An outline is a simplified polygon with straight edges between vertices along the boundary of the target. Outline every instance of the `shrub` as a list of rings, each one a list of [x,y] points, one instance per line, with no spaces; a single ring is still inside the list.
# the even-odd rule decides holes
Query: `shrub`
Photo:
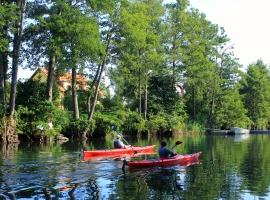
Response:
[[[81,138],[85,136],[86,137],[90,135],[91,133],[91,129],[93,121],[86,120],[81,118],[77,119],[71,119],[68,125],[63,129],[62,133],[66,136],[70,138]]]
[[[95,129],[92,135],[93,137],[97,137],[114,136],[116,133],[112,130],[111,126],[120,127],[121,125],[121,120],[118,119],[116,115],[108,115],[97,112],[95,113],[94,114],[93,119],[95,122]]]

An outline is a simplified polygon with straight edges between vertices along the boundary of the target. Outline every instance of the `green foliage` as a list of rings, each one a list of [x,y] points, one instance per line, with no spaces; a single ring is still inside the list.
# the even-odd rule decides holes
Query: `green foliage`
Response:
[[[7,128],[8,120],[8,106],[1,104],[0,105],[0,135],[5,132],[6,128]]]
[[[160,112],[164,112],[165,113],[174,115],[185,114],[183,107],[183,103],[181,103],[181,100],[176,92],[176,90],[172,83],[173,77],[164,75],[160,75],[152,76],[150,79],[149,84],[148,107],[148,111],[153,114],[156,115]]]
[[[18,81],[17,87],[16,106],[22,105],[21,106],[27,107],[31,110],[36,108],[39,105],[40,101],[44,101],[46,98],[46,83],[39,80],[36,80],[30,79],[24,82]],[[60,94],[57,86],[54,82],[53,87],[53,102],[56,103]]]
[[[266,66],[262,61],[263,60],[258,60],[258,61],[249,65],[247,71],[247,75],[243,77],[242,83],[242,87],[239,92],[244,95],[243,101],[246,109],[248,110],[248,116],[250,117],[253,128],[265,129],[269,121],[270,117],[270,109],[266,109],[270,107],[270,75],[269,71]]]
[[[105,107],[103,108],[109,109],[115,111],[124,109],[125,106],[121,98],[117,95],[113,96],[112,98],[108,98],[108,97],[102,100],[102,105]]]
[[[183,129],[183,125],[186,118],[187,117],[183,116],[172,115],[161,112],[156,115],[152,115],[146,123],[147,128],[152,131],[161,134],[167,132],[172,132],[176,130]]]
[[[157,113],[159,114],[150,116],[149,120],[146,124],[148,128],[151,132],[157,131],[159,133],[163,133],[169,130],[170,128],[166,118],[163,113]]]
[[[94,121],[91,121],[79,118],[78,119],[72,118],[67,126],[63,129],[62,133],[66,136],[70,138],[81,138],[84,134],[86,131],[87,133],[86,137],[91,135],[91,127],[93,127],[93,125]]]
[[[22,105],[20,106],[28,107],[30,110],[34,108],[38,105],[40,101],[42,101],[46,99],[46,92],[45,94],[46,87],[46,83],[36,80],[35,80],[30,79],[25,82],[21,82],[19,81],[17,85],[17,91],[16,106]]]
[[[9,44],[10,38],[10,34],[9,36],[8,31],[12,31],[11,30],[15,31],[16,29],[14,21],[15,21],[19,18],[18,13],[18,6],[14,3],[7,1],[2,1],[0,7],[0,25],[1,29],[0,46],[0,52],[7,52]]]
[[[95,112],[93,117],[93,121],[95,121],[95,127],[94,131],[92,135],[94,137],[104,137],[108,135],[115,135],[115,133],[111,128],[112,125],[116,127],[120,127],[121,122],[116,116],[112,115],[108,116],[103,114],[99,112]]]
[[[82,90],[78,90],[77,93],[78,103],[79,111],[85,113],[87,112],[87,96],[86,92]],[[63,105],[65,109],[65,110],[72,111],[73,111],[73,101],[71,92],[71,88],[69,86],[69,89],[65,91],[65,96],[63,100]]]
[[[62,126],[65,124],[57,123],[61,120],[60,119],[56,117],[59,117],[57,108],[50,102],[46,101],[40,101],[39,104],[38,103],[34,109],[32,106],[26,107],[19,105],[15,115],[16,116],[17,124],[16,128],[18,133],[22,133],[28,137],[26,138],[31,138],[33,135],[43,133],[47,135],[53,136],[58,133],[56,132],[61,130]],[[55,130],[49,130],[48,122],[51,122],[56,125]],[[66,120],[61,116],[62,123]]]
[[[146,131],[147,129],[145,125],[145,120],[141,119],[140,114],[137,112],[133,112],[128,110],[127,113],[126,111],[124,116],[122,113],[123,119],[123,126],[122,124],[123,132],[127,135],[136,135],[141,132]]]
[[[40,80],[34,80],[30,79],[25,82],[19,81],[17,87],[17,94],[16,103],[17,111],[16,109],[17,129],[18,133],[22,133],[28,137],[26,138],[30,138],[37,134],[43,134],[47,136],[53,136],[60,132],[63,127],[67,124],[67,117],[64,117],[65,113],[57,109],[52,103],[45,100],[46,98],[46,85],[44,82],[40,82]],[[55,83],[53,86],[53,99],[55,103],[59,95],[59,91]],[[49,129],[48,124],[51,121],[53,125],[53,129]]]
[[[215,126],[214,125],[215,128],[230,129],[230,127],[235,126],[242,127],[246,128],[250,126],[250,121],[246,114],[247,114],[247,109],[245,109],[243,104],[242,97],[239,93],[236,87],[230,91],[228,89],[226,95],[224,92],[221,98],[217,100],[217,107],[214,112],[212,122]]]
[[[181,129],[181,131],[188,134],[195,133],[195,134],[202,133],[204,131],[204,127],[206,126],[204,126],[200,123],[197,122],[193,120],[187,120],[182,124]]]
[[[95,109],[97,111],[102,111],[104,108],[102,104],[96,104]]]
[[[233,54],[233,45],[228,46],[229,39],[223,29],[207,20],[205,14],[201,13],[196,9],[188,9],[188,1],[186,0],[163,6],[159,0],[145,1],[121,1],[121,7],[118,1],[86,1],[82,10],[80,2],[75,6],[65,1],[57,1],[50,6],[41,6],[29,1],[30,8],[27,17],[36,23],[29,24],[24,33],[24,40],[26,49],[22,54],[27,60],[26,66],[32,68],[43,63],[47,64],[50,58],[55,58],[55,66],[59,72],[74,70],[79,73],[87,72],[93,79],[94,86],[103,62],[105,71],[112,64],[111,72],[106,71],[115,90],[115,95],[111,98],[99,99],[101,104],[96,104],[96,110],[109,109],[116,112],[110,115],[96,112],[91,122],[87,121],[85,115],[79,119],[70,121],[72,115],[66,111],[60,111],[45,101],[46,97],[46,84],[39,81],[29,80],[25,82],[18,81],[16,104],[17,113],[18,131],[30,137],[35,133],[47,132],[47,119],[52,120],[56,131],[63,131],[67,136],[75,138],[83,136],[103,136],[115,134],[109,127],[114,124],[126,134],[133,135],[149,130],[153,130],[159,133],[170,132],[177,130],[190,131],[198,131],[204,126],[209,125],[219,128],[228,128],[232,126],[265,128],[270,119],[270,76],[266,65],[260,60],[250,65],[246,74],[239,71],[240,66]],[[0,7],[2,28],[9,19],[15,20],[14,7],[3,3]],[[87,93],[78,90],[74,97],[78,98],[79,111],[83,113],[87,112]],[[67,91],[63,104],[68,111],[74,111],[71,91]],[[187,93],[182,99],[175,90],[175,83],[182,83]],[[0,40],[0,48],[6,53],[7,47],[7,31],[3,29],[4,40]],[[58,89],[54,85],[53,94],[55,103]],[[146,120],[141,116],[145,108]],[[44,130],[39,130],[38,125],[44,126]],[[91,103],[94,98],[92,90]],[[50,136],[56,134],[48,132]],[[9,15],[8,10],[13,14]]]

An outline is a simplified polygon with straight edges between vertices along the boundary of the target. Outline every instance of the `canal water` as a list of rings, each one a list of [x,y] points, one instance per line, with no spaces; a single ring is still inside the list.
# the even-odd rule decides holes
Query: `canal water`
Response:
[[[22,143],[7,147],[2,145],[0,157],[0,199],[16,199],[20,200],[31,199],[108,199],[126,199],[130,200],[147,199],[205,199],[209,200],[226,199],[242,199],[253,200],[270,199],[269,187],[270,183],[270,138],[268,134],[252,134],[240,136],[220,136],[204,135],[163,138],[150,137],[146,138],[124,138],[131,144],[135,146],[158,145],[153,151],[157,152],[161,140],[165,139],[168,143],[167,147],[173,147],[176,141],[184,142],[174,148],[175,153],[185,154],[203,151],[198,162],[192,163],[188,166],[180,165],[130,170],[127,165],[122,171],[123,160],[110,157],[103,159],[92,159],[86,158],[81,154],[81,150],[107,149],[112,148],[113,139],[97,139],[84,142],[76,141],[70,141],[62,143],[56,142],[48,144]],[[129,158],[132,160],[151,159],[158,155],[144,155]]]

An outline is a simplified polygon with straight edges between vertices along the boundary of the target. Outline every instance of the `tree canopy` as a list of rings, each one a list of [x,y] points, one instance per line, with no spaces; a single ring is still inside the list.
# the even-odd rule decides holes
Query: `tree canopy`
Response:
[[[227,128],[233,126],[265,128],[268,123],[270,115],[269,110],[270,91],[269,84],[269,70],[261,59],[247,66],[247,74],[243,70],[233,52],[233,46],[226,34],[224,27],[220,27],[208,20],[205,14],[194,8],[189,7],[189,1],[185,0],[163,5],[162,0],[116,0],[90,1],[86,0],[78,1],[24,1],[20,1],[15,4],[11,1],[2,2],[0,6],[1,19],[0,58],[1,103],[5,104],[9,100],[11,115],[14,105],[17,80],[17,67],[36,69],[42,65],[47,66],[48,70],[47,89],[38,91],[44,94],[36,96],[53,103],[53,80],[60,74],[67,71],[72,72],[72,103],[68,104],[73,113],[73,118],[80,119],[79,112],[87,110],[89,122],[93,119],[96,104],[100,104],[99,108],[112,105],[109,109],[126,110],[138,113],[141,127],[154,116],[163,113],[167,121],[172,117],[177,117],[198,122],[204,126],[219,128]],[[77,98],[76,74],[86,75],[89,79],[88,90],[79,94],[80,98]],[[106,97],[113,99],[113,103],[105,100],[102,106],[102,99],[98,97],[102,85],[107,85],[114,94]],[[10,71],[12,74],[10,100],[6,98],[7,88],[5,83]],[[26,22],[26,28],[22,25],[24,18]],[[7,62],[12,59],[12,66]],[[20,14],[16,12],[19,8]]]

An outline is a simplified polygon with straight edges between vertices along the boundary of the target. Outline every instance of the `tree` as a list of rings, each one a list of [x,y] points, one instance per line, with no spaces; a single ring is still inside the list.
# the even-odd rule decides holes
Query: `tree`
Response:
[[[102,53],[100,49],[100,37],[98,27],[96,21],[96,19],[92,17],[87,15],[88,14],[87,10],[85,11],[87,14],[85,14],[78,9],[74,8],[72,6],[68,8],[70,9],[65,10],[63,14],[65,15],[66,23],[69,27],[69,29],[62,28],[65,35],[65,42],[62,49],[64,56],[64,62],[72,66],[72,92],[73,100],[74,118],[79,118],[79,113],[77,96],[76,79],[76,74],[78,69],[82,71],[86,62],[90,59],[94,61],[96,57]]]
[[[6,82],[8,78],[8,68],[9,70],[8,63],[8,56],[10,52],[9,48],[9,34],[14,28],[14,24],[13,22],[18,19],[17,10],[17,6],[7,1],[1,1],[0,8],[0,28],[1,26],[0,33],[1,36],[0,41],[0,93],[1,101],[0,99],[1,104],[6,105],[7,100],[6,93],[8,92],[6,86]]]
[[[17,0],[15,1],[6,1],[2,2],[0,9],[1,14],[3,13],[2,17],[4,21],[1,20],[1,33],[3,33],[3,39],[0,43],[1,61],[0,73],[1,93],[1,102],[5,103],[5,81],[7,77],[8,63],[8,57],[10,55],[12,61],[11,72],[11,83],[9,105],[8,124],[3,132],[2,137],[4,143],[8,142],[18,142],[16,130],[16,126],[14,117],[15,109],[15,105],[17,81],[19,61],[21,54],[22,34],[24,27],[26,8],[27,0]],[[8,47],[12,47],[10,53],[8,56]],[[3,8],[7,8],[7,10],[3,12]],[[7,46],[2,46],[7,44],[7,40],[9,42]]]
[[[27,68],[34,68],[42,66],[46,66],[48,70],[47,83],[46,88],[46,99],[51,102],[53,97],[52,94],[53,81],[54,79],[55,65],[57,61],[56,59],[61,59],[62,56],[60,51],[60,47],[62,43],[62,36],[59,31],[62,26],[61,15],[61,10],[55,8],[55,5],[50,5],[49,2],[40,3],[39,1],[34,1],[29,3],[30,8],[28,13],[28,20],[30,21],[25,29],[24,34],[24,48],[23,55],[25,60],[27,61],[24,67]]]
[[[123,91],[122,95],[132,100],[132,102],[137,104],[137,110],[141,116],[142,110],[142,103],[144,100],[144,120],[147,116],[147,106],[148,82],[150,74],[149,72],[154,71],[162,64],[164,55],[162,53],[162,48],[159,35],[159,26],[163,13],[163,9],[160,1],[152,0],[154,1],[137,1],[133,2],[122,10],[122,13],[119,26],[120,28],[118,38],[116,42],[117,48],[116,50],[118,59],[116,63],[118,77],[114,80],[120,84],[119,87],[123,87]]]
[[[127,6],[128,2],[124,0],[117,1],[103,1],[102,6],[97,9],[96,11],[98,18],[99,23],[99,27],[101,31],[102,45],[102,52],[99,57],[99,61],[97,63],[97,69],[94,73],[94,78],[90,85],[90,89],[88,95],[88,120],[92,120],[95,108],[97,102],[98,94],[101,83],[103,77],[103,73],[106,72],[106,67],[109,62],[111,62],[112,55],[115,53],[113,49],[114,44],[115,36],[119,28],[118,23],[120,16],[121,8]],[[94,97],[92,105],[90,103],[91,95],[94,89]]]
[[[46,84],[45,82],[41,82],[39,79],[35,80],[30,79],[24,82],[23,82],[19,80],[17,88],[17,91],[16,96],[17,94],[16,103],[16,108],[18,108],[18,106],[29,107],[27,108],[33,110],[38,106],[39,102],[47,100],[46,99]],[[54,102],[58,101],[59,93],[59,91],[57,86],[54,82],[53,89],[53,97],[54,97],[52,102]]]
[[[269,71],[266,65],[260,59],[255,62],[250,64],[247,69],[247,75],[243,77],[243,80],[241,80],[242,88],[240,89],[240,93],[245,96],[243,100],[245,107],[248,111],[248,115],[251,119],[253,128],[258,129],[265,129],[269,121],[270,117],[270,112],[268,108],[270,107],[270,83],[269,85],[270,77]]]
[[[209,111],[207,105],[211,101],[209,89],[213,82],[214,66],[210,59],[212,48],[215,43],[215,39],[217,36],[217,26],[206,20],[206,16],[200,13],[195,9],[188,10],[188,1],[184,0],[166,6],[167,10],[166,20],[164,24],[165,28],[163,38],[163,42],[166,53],[166,64],[169,74],[172,74],[172,87],[177,83],[182,83],[187,93],[185,96],[188,114],[195,120],[198,112],[202,116],[206,116]]]
[[[213,47],[212,53],[210,58],[215,65],[215,68],[213,76],[213,84],[210,86],[212,90],[211,95],[210,109],[207,122],[208,127],[215,127],[224,129],[228,129],[232,126],[248,127],[249,123],[249,119],[247,116],[247,111],[244,107],[242,100],[243,96],[239,94],[239,81],[241,78],[240,64],[238,63],[238,59],[234,58],[233,49],[233,45],[226,45],[230,41],[225,34],[225,31],[221,26],[220,31],[222,33],[215,38],[216,43]]]

